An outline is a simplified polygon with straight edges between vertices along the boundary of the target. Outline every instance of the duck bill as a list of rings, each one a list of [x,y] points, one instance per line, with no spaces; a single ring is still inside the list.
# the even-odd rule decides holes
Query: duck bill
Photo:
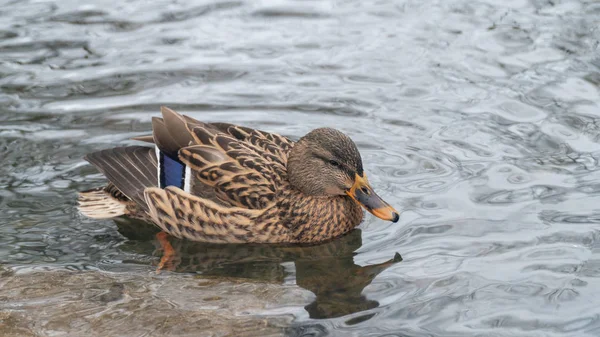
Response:
[[[354,185],[346,193],[368,211],[375,216],[381,219],[396,222],[399,220],[399,213],[380,197],[376,194],[368,182],[366,176],[361,176],[356,173]]]

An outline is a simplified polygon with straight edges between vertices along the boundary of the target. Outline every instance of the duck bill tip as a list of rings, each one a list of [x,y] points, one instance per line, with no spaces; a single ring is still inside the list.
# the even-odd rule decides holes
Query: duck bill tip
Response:
[[[369,212],[380,219],[390,221],[394,223],[398,222],[400,218],[400,214],[393,208],[390,206],[386,207],[377,209],[369,210]]]

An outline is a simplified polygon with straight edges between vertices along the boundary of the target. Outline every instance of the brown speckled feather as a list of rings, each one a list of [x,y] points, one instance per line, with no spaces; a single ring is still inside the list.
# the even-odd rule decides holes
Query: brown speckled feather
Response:
[[[265,210],[252,210],[236,207],[223,207],[206,199],[198,198],[173,187],[168,187],[164,189],[154,188],[147,189],[145,193],[146,199],[150,209],[150,214],[153,220],[163,230],[176,237],[199,241],[215,243],[275,242],[289,241],[289,232],[284,226],[271,222],[256,223],[256,219],[263,214]]]
[[[229,134],[215,133],[214,130],[199,126],[192,129],[203,145],[182,148],[179,153],[179,158],[195,172],[195,176],[200,182],[213,188],[220,201],[234,206],[252,209],[265,209],[274,203],[276,193],[282,185],[288,185],[285,181],[285,155],[270,148],[275,147],[273,143],[268,144],[268,140],[264,139],[261,146],[252,144],[238,139]],[[257,138],[258,136],[248,135],[246,140]],[[275,156],[271,151],[279,154]],[[234,129],[230,126],[229,131]]]
[[[325,238],[333,238],[338,237],[350,231],[358,225],[363,216],[363,212],[361,208],[357,203],[350,199],[342,196],[324,199],[325,198],[307,196],[296,190],[291,189],[282,189],[277,198],[278,219],[288,227],[291,233],[290,237],[296,242],[308,243],[321,241]]]
[[[180,157],[184,163],[192,168],[198,180],[214,189],[216,195],[222,202],[235,206],[251,209],[262,209],[268,207],[274,200],[277,186],[266,177],[272,176],[272,172],[266,172],[267,168],[263,166],[256,170],[245,167],[237,160],[231,157],[225,152],[212,147],[202,145],[185,148],[180,151]]]

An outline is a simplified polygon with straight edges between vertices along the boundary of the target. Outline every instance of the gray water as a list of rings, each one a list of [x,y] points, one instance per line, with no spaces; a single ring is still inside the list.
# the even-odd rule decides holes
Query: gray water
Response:
[[[0,2],[0,323],[0,334],[11,336],[600,336],[600,1],[545,0],[329,1],[264,0],[260,1],[129,1],[17,0]],[[162,104],[204,121],[228,121],[297,138],[318,126],[335,126],[350,135],[359,146],[369,179],[381,196],[404,213],[396,225],[367,215],[359,230],[329,244],[312,247],[215,246],[173,241],[180,260],[174,271],[154,273],[161,254],[151,226],[125,221],[99,221],[82,218],[75,209],[77,191],[103,185],[105,179],[81,158],[88,152],[133,143],[128,138],[147,133]]]

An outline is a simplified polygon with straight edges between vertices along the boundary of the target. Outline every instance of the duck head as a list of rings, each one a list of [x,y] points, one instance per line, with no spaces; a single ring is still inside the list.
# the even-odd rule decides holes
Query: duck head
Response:
[[[394,222],[399,221],[399,213],[379,196],[375,192],[369,183],[363,168],[362,160],[356,145],[348,136],[333,128],[319,128],[312,131],[300,139],[294,146],[289,156],[287,165],[288,177],[293,187],[308,195],[318,197],[329,197],[343,195],[348,196],[368,211],[379,218]]]

